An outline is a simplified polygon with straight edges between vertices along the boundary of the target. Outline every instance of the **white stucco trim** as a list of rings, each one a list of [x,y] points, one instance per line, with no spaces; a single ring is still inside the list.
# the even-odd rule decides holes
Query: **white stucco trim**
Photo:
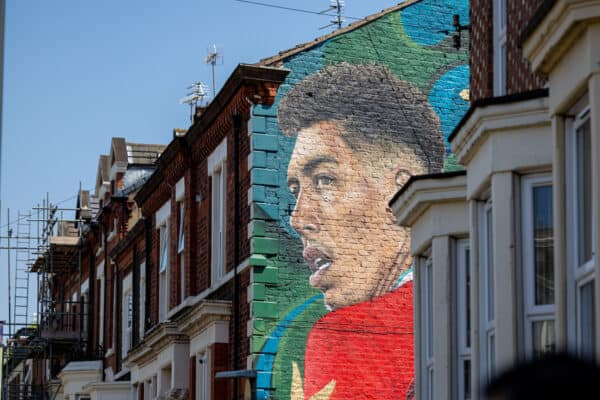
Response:
[[[220,166],[226,159],[227,155],[227,138],[225,138],[209,156],[207,161],[208,169],[208,175],[211,176],[215,170],[217,170]]]
[[[175,195],[176,201],[180,201],[183,200],[185,193],[185,177],[182,177],[182,178],[178,180],[175,186]]]
[[[577,0],[563,0],[555,2],[552,8],[542,20],[536,28],[522,44],[523,54],[530,62],[533,73],[547,74],[564,56],[572,44],[590,24],[597,21],[600,16],[600,4],[592,1],[584,2]]]
[[[81,285],[80,290],[82,294],[83,294],[89,291],[89,277],[88,279],[87,277]]]
[[[432,178],[416,180],[391,204],[392,212],[400,225],[407,226],[411,226],[417,218],[427,210],[432,204],[457,201],[466,199],[466,175],[461,175],[445,178]]]
[[[155,214],[155,223],[157,228],[166,223],[170,215],[171,204],[170,200],[163,204]]]
[[[501,104],[496,104],[477,108],[460,129],[452,140],[451,145],[452,152],[456,154],[459,162],[464,165],[468,164],[474,157],[485,140],[493,133],[500,131],[514,131],[521,132],[525,128],[539,126],[544,126],[550,129],[550,121],[548,117],[548,97],[535,98],[537,99],[517,101]]]

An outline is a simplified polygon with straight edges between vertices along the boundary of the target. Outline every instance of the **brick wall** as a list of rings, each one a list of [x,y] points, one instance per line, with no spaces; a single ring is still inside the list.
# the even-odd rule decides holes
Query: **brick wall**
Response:
[[[466,49],[454,50],[451,34],[453,14],[459,14],[463,25],[469,22],[468,1],[427,0],[404,3],[341,33],[265,61],[291,71],[279,89],[276,102],[272,107],[254,107],[252,117],[252,249],[251,346],[253,366],[257,371],[258,398],[322,398],[337,399],[362,398],[405,398],[413,378],[412,305],[412,282],[403,280],[410,265],[408,233],[395,224],[386,203],[411,175],[435,172],[454,167],[446,139],[468,108],[469,56]]]
[[[533,74],[529,64],[523,56],[519,43],[522,34],[533,16],[544,0],[507,0],[507,40],[508,44],[507,55],[507,93],[510,94],[524,92],[542,88],[545,84],[545,80],[542,78]]]
[[[470,45],[470,67],[471,71],[470,86],[470,97],[472,102],[484,98],[493,97],[493,29],[492,24],[493,0],[471,0],[470,3],[471,40]]]
[[[493,0],[471,0],[471,56],[470,60],[471,70],[471,101],[493,97]],[[543,79],[533,74],[519,47],[519,42],[523,31],[543,0],[506,0],[507,12],[507,71],[506,94],[520,93],[543,87],[545,83]]]

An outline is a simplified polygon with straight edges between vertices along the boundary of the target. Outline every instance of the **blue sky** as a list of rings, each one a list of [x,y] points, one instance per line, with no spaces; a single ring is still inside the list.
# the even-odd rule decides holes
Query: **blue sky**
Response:
[[[330,32],[333,28],[318,30],[332,18],[252,5],[230,0],[102,0],[6,0],[5,64],[4,70],[1,208],[0,235],[6,235],[6,209],[10,208],[12,217],[20,210],[25,212],[45,198],[47,191],[53,204],[66,199],[62,206],[73,207],[80,181],[83,188],[93,190],[99,154],[107,154],[112,136],[121,136],[132,142],[167,144],[171,140],[172,128],[189,126],[189,108],[178,103],[192,82],[200,80],[211,86],[211,70],[203,61],[209,47],[215,43],[223,49],[223,63],[217,67],[217,89],[223,83],[238,63],[252,63]],[[401,1],[373,0],[346,0],[345,15],[363,18]],[[320,11],[329,7],[329,0],[258,0],[276,5]],[[6,275],[7,255],[0,250],[0,320],[8,319]]]

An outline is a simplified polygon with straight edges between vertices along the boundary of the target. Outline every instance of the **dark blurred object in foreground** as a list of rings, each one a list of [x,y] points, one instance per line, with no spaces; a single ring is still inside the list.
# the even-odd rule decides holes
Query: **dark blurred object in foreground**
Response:
[[[559,399],[563,400],[570,399],[578,399],[597,398],[600,393],[600,368],[595,364],[589,361],[585,361],[565,354],[547,356],[527,363],[518,365],[500,375],[489,384],[486,390],[486,397],[490,400],[519,400],[542,399],[546,400]]]

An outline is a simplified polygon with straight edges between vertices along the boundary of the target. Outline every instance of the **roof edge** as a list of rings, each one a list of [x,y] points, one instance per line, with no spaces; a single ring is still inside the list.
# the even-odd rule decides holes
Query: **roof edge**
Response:
[[[408,0],[394,6],[384,9],[378,13],[372,14],[362,19],[352,23],[345,27],[334,31],[328,34],[316,38],[312,41],[299,44],[293,48],[281,51],[276,55],[259,60],[259,61],[253,65],[261,65],[268,66],[283,60],[296,54],[316,46],[334,37],[350,32],[363,26],[373,21],[381,18],[395,11],[399,10],[424,0]]]
[[[404,186],[393,196],[387,204],[391,207],[414,183],[414,182],[423,180],[432,179],[449,179],[455,177],[462,176],[466,176],[466,170],[459,170],[457,171],[442,172],[427,174],[419,175],[415,175],[411,176]]]
[[[541,89],[535,89],[531,91],[515,93],[503,96],[490,97],[477,100],[473,102],[468,110],[448,137],[448,142],[451,143],[455,138],[475,111],[476,109],[494,105],[506,104],[514,102],[531,100],[546,97],[549,95],[549,91],[546,87]]]

